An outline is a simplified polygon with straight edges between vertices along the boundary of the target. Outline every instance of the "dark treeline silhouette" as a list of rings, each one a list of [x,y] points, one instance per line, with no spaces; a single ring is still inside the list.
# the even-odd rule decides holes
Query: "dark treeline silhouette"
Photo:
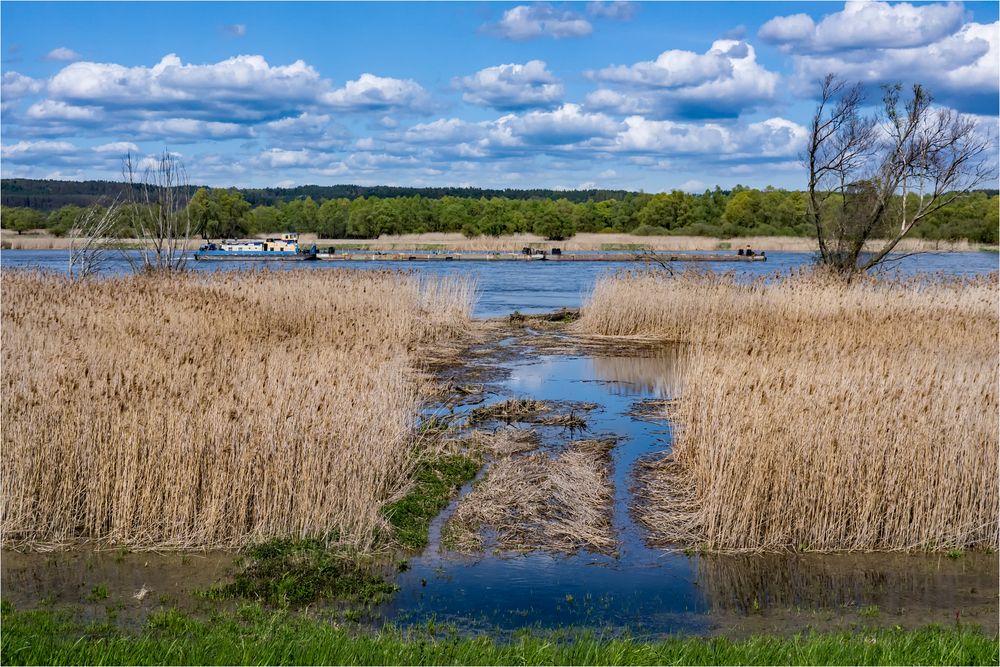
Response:
[[[564,198],[571,202],[600,201],[623,198],[632,192],[624,190],[590,189],[586,190],[518,189],[498,189],[463,187],[429,187],[365,186],[340,184],[331,186],[307,185],[290,188],[235,188],[251,206],[274,206],[297,199],[309,197],[315,200],[330,199],[354,199],[362,197],[390,198],[419,196],[424,198],[439,199],[447,196],[478,199],[499,197],[516,200],[547,199],[555,200]],[[0,204],[6,207],[25,207],[46,213],[66,205],[88,206],[103,198],[113,198],[124,191],[125,183],[98,180],[88,181],[69,181],[13,178],[0,180]]]

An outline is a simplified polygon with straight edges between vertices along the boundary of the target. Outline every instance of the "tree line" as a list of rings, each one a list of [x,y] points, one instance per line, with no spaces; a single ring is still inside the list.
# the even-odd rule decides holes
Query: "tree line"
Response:
[[[729,192],[716,188],[697,195],[679,191],[658,194],[624,193],[619,197],[573,201],[569,197],[443,196],[435,198],[419,194],[389,197],[371,196],[318,198],[307,195],[255,206],[241,190],[197,188],[185,201],[194,234],[207,238],[227,238],[288,231],[318,234],[322,238],[372,239],[382,235],[436,232],[460,232],[469,237],[532,233],[554,240],[567,238],[578,232],[614,232],[641,235],[688,235],[727,238],[737,236],[812,236],[816,229],[809,217],[808,193],[770,188],[762,190],[738,186]],[[982,190],[960,198],[930,215],[911,235],[934,240],[960,240],[997,244],[999,200],[996,191]],[[2,227],[20,232],[44,228],[56,236],[69,234],[85,210],[78,205],[66,205],[46,213],[30,207],[2,207]],[[138,235],[128,222],[137,216],[122,215],[114,233],[123,239]],[[836,196],[825,204],[836,208]]]

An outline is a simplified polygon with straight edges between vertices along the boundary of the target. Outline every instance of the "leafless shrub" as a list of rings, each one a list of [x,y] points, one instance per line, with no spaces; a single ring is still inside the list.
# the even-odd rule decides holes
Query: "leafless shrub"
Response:
[[[98,204],[84,209],[74,229],[70,230],[69,262],[68,273],[71,278],[87,278],[100,272],[114,247],[113,234],[119,222],[120,211],[117,197],[106,208]]]

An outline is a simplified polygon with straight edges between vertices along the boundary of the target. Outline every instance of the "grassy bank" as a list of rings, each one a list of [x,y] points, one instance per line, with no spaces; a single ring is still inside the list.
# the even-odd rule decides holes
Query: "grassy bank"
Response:
[[[83,539],[141,548],[241,547],[277,537],[318,537],[363,551],[391,529],[383,508],[409,491],[424,452],[412,435],[419,406],[416,360],[455,341],[468,321],[472,294],[468,282],[424,280],[400,273],[332,270],[117,278],[93,282],[74,282],[52,276],[6,271],[2,275],[2,528],[7,545],[68,542]]]
[[[788,638],[760,636],[739,642],[727,639],[675,638],[653,642],[608,638],[587,634],[517,635],[507,643],[484,637],[468,638],[424,632],[403,633],[389,630],[374,634],[355,633],[332,624],[293,614],[264,612],[258,607],[245,607],[234,614],[219,615],[206,623],[170,610],[152,616],[144,629],[132,634],[104,625],[83,626],[54,611],[17,612],[5,607],[0,652],[3,664],[300,664],[415,665],[604,664],[615,665],[668,664],[708,665],[715,664],[807,664],[822,665],[859,664],[997,664],[998,640],[973,629],[946,629],[934,627],[912,631],[890,630],[800,635]]]
[[[997,275],[972,280],[925,278],[894,282],[859,279],[850,284],[806,274],[765,282],[739,283],[731,278],[691,273],[674,278],[657,273],[632,273],[599,282],[577,325],[583,332],[613,336],[638,336],[688,342],[681,402],[669,411],[676,427],[672,453],[647,467],[642,474],[644,504],[639,513],[655,540],[664,544],[680,542],[714,551],[889,550],[995,548],[998,540],[997,371]]]

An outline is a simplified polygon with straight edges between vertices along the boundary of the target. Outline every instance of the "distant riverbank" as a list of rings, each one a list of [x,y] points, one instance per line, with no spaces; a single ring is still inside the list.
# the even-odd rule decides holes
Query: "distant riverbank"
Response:
[[[726,239],[696,236],[644,236],[622,233],[580,233],[562,241],[553,241],[531,234],[467,237],[459,233],[426,233],[386,236],[375,239],[323,239],[314,234],[300,234],[300,240],[304,245],[333,246],[344,249],[375,250],[455,250],[478,251],[515,251],[527,246],[539,248],[559,248],[569,251],[588,251],[643,250],[664,251],[734,250],[748,245],[757,250],[808,252],[817,250],[816,240],[810,237],[767,236],[757,237],[737,237]],[[0,235],[0,244],[3,250],[68,250],[78,240],[68,237],[57,237],[41,230],[19,234],[4,229]],[[935,241],[915,238],[902,241],[897,247],[898,252],[965,252],[981,250],[996,252],[999,246],[962,241]],[[124,248],[137,248],[140,242],[135,239],[121,239],[117,242]],[[204,241],[198,237],[188,242],[188,249],[196,249]]]

